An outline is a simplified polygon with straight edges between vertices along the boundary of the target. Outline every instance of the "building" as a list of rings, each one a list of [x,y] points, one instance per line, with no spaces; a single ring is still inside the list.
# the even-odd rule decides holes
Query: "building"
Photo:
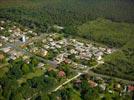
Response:
[[[65,72],[64,71],[60,71],[58,74],[59,77],[64,77],[65,76]]]
[[[5,47],[7,48],[2,48],[2,50],[4,53],[8,53],[11,49],[11,47]]]
[[[4,30],[4,27],[0,27],[0,30]]]
[[[133,91],[134,93],[134,86],[133,85],[129,85],[128,88],[129,93],[130,92]]]
[[[65,28],[57,25],[52,26],[57,29],[63,30]]]
[[[25,43],[26,42],[26,38],[24,34],[22,37],[22,42]]]
[[[43,55],[45,57],[48,53],[48,51],[46,50],[41,50],[42,57]]]
[[[0,43],[0,47],[4,44]]]
[[[91,88],[92,87],[96,87],[98,84],[91,80],[88,81],[88,82]]]
[[[40,62],[38,65],[38,68],[42,68],[45,64]]]

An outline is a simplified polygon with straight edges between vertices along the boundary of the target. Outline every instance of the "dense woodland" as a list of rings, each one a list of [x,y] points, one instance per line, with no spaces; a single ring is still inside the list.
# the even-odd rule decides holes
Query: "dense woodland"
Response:
[[[56,24],[64,26],[77,25],[84,23],[90,20],[97,19],[95,18],[102,17],[107,19],[111,19],[112,21],[127,22],[134,22],[134,12],[133,14],[134,8],[134,1],[132,0],[44,0],[1,0],[0,3],[0,18],[5,18],[13,20],[21,23],[30,27],[35,28],[35,26],[38,26],[41,31],[46,31],[47,27],[50,25]]]

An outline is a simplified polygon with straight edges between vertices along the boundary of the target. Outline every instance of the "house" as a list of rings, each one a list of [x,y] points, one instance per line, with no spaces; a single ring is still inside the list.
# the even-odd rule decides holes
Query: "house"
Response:
[[[45,38],[44,40],[43,38],[42,43],[46,43],[47,42]]]
[[[30,58],[29,56],[24,55],[23,58],[23,60],[26,60]]]
[[[4,24],[5,22],[6,21],[1,21],[1,24]]]
[[[30,51],[36,53],[34,52],[38,51],[38,48],[37,47],[33,47],[35,48],[31,48],[33,49]]]
[[[115,92],[112,90],[108,90],[108,92],[112,94],[113,93]]]
[[[9,33],[13,32],[13,30],[9,29],[8,31]]]
[[[99,47],[100,50],[104,52],[106,49],[107,48]]]
[[[33,31],[29,30],[28,33],[33,33]]]
[[[48,70],[48,72],[55,70],[51,67],[49,67]]]
[[[0,43],[0,47],[4,44]]]
[[[56,59],[57,63],[59,64],[65,60],[64,55],[65,54],[61,54],[57,56]]]
[[[60,71],[58,74],[59,77],[64,77],[66,75],[64,71]]]
[[[98,61],[102,59],[102,56],[98,56],[97,59]]]
[[[8,41],[8,37],[2,36],[0,36],[0,39],[7,41]]]
[[[11,49],[11,47],[5,47],[7,48],[2,48],[2,50],[4,53],[8,53]]]
[[[10,56],[10,59],[14,60],[18,59],[14,56]]]
[[[71,54],[77,54],[78,52],[76,50],[72,49],[70,51]]]
[[[21,40],[24,44],[26,42],[26,38],[25,35],[22,35]]]
[[[37,66],[38,68],[42,68],[45,64],[40,62]]]
[[[64,62],[66,64],[70,64],[71,62],[71,60],[67,59],[65,59]]]
[[[51,48],[50,47],[49,45],[44,45],[43,47],[47,49]]]
[[[106,88],[106,84],[100,84],[99,87],[104,91]]]
[[[61,46],[56,44],[55,47],[57,48],[61,48]]]
[[[52,26],[57,29],[63,30],[65,28],[57,25]]]
[[[4,30],[5,28],[4,27],[0,27],[0,30]]]
[[[46,56],[48,53],[48,51],[46,50],[41,50],[41,52],[42,56]]]
[[[92,87],[96,87],[98,84],[91,80],[88,81],[88,82],[91,88]]]
[[[81,83],[83,82],[79,79],[78,79],[74,82],[77,84]]]
[[[48,41],[51,42],[53,41],[53,38],[48,38]]]
[[[64,43],[64,41],[61,40],[57,42],[60,44],[61,45],[65,44]]]
[[[112,49],[109,48],[106,50],[107,54],[111,54],[112,53]]]
[[[134,92],[134,85],[129,85],[128,88],[129,93],[130,92]]]
[[[57,44],[54,42],[50,42],[51,47],[52,46],[55,46]]]

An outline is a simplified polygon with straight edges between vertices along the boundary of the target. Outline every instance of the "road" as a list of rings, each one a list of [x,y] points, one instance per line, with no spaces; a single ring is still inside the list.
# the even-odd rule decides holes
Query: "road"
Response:
[[[66,81],[53,90],[53,92],[55,92],[61,88],[63,86],[67,84],[73,80],[77,78],[82,75],[82,73],[78,73],[77,75],[69,79],[66,80],[68,81]]]
[[[10,46],[10,47],[22,52],[23,53],[29,56],[35,57],[41,61],[42,61],[51,65],[55,67],[58,65],[54,62],[49,60],[47,60],[41,57],[37,56],[36,55],[29,52],[21,48],[17,45],[9,43],[5,43],[5,46]]]
[[[117,77],[105,75],[96,73],[92,71],[89,71],[89,74],[92,76],[100,77],[108,79],[116,79],[114,80],[119,81],[126,84],[126,83],[129,84],[134,84],[134,81],[126,80],[127,79],[122,79]]]
[[[83,74],[87,73],[94,76],[105,78],[111,79],[111,78],[116,80],[119,81],[120,81],[126,84],[126,83],[129,84],[134,84],[134,81],[131,81],[119,78],[106,75],[98,74],[91,71],[91,69],[93,69],[99,67],[99,65],[103,64],[105,62],[101,61],[99,62],[98,63],[98,64],[94,66],[90,67],[85,70],[81,72],[79,70],[79,73],[75,76],[69,79],[60,85],[55,88],[52,92],[56,92],[58,90],[63,86],[67,84],[73,80],[77,78]]]
[[[78,74],[71,78],[66,81],[60,85],[55,88],[52,92],[56,92],[58,90],[63,86],[67,84],[73,80],[77,78],[83,74],[88,73],[88,71],[94,68],[96,68],[100,65],[104,63],[103,61],[99,62],[98,63],[98,64],[94,66],[90,67],[85,70],[81,72],[79,70]]]
[[[38,59],[46,63],[48,63],[53,66],[55,67],[58,65],[54,62],[49,60],[47,60],[41,57],[35,55],[25,50],[24,50],[17,45],[9,43],[5,43],[6,46],[9,46],[13,48],[22,52],[27,55],[36,57]],[[73,80],[77,78],[83,74],[88,73],[89,73],[90,70],[94,68],[96,68],[100,65],[104,63],[105,62],[102,61],[98,62],[98,64],[94,66],[90,67],[85,70],[80,72],[81,71],[77,71],[78,73],[78,74],[71,78],[66,81],[53,90],[53,92],[57,91],[58,90],[63,86],[67,84]],[[126,82],[129,83],[134,83],[133,81],[131,82],[127,80],[116,78],[118,77],[115,77],[113,78],[119,81],[122,81],[126,83]],[[102,77],[111,78],[111,76],[101,75],[103,74],[98,74],[95,73],[91,75]],[[43,37],[37,37],[39,38],[32,39],[34,40],[42,38]]]

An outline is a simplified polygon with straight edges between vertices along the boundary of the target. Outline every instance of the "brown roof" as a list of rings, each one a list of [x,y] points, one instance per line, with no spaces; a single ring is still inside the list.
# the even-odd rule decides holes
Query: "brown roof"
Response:
[[[91,87],[96,87],[96,83],[94,81],[90,80],[88,82]]]

